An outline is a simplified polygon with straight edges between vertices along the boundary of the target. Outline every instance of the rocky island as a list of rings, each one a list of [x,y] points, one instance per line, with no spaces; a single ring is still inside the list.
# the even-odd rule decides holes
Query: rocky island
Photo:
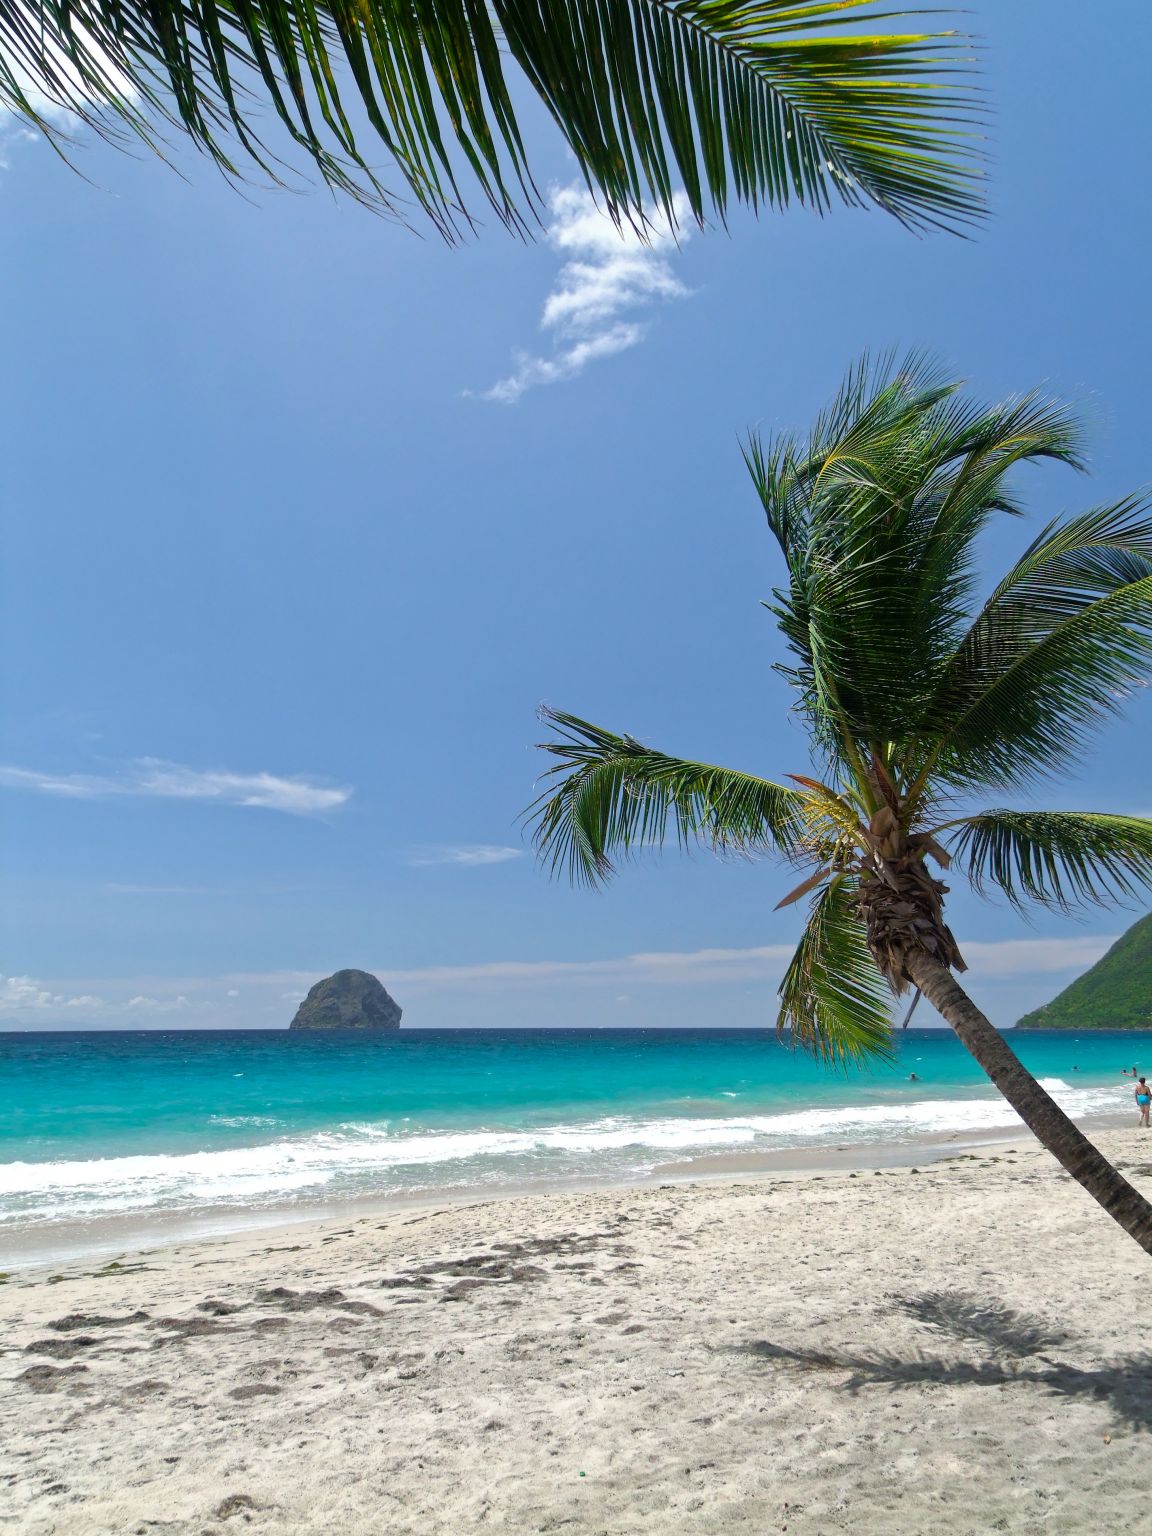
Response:
[[[398,1030],[403,1011],[375,976],[362,970],[344,969],[315,983],[301,1004],[289,1027],[294,1030],[326,1031],[345,1030]]]

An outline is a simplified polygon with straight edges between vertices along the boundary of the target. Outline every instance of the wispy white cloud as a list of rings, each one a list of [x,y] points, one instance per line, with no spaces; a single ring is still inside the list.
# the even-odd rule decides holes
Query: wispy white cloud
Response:
[[[479,984],[527,984],[531,985],[620,983],[655,984],[772,978],[778,976],[793,951],[794,945],[784,944],[742,949],[707,949],[684,952],[647,952],[612,958],[571,961],[495,961],[463,966],[444,966],[380,973],[387,986],[471,986]]]
[[[441,866],[476,867],[502,863],[523,857],[523,850],[517,847],[485,844],[462,844],[458,845],[432,845],[412,850],[407,859],[410,865],[418,867]]]
[[[553,288],[545,300],[540,321],[542,331],[554,338],[552,349],[541,355],[519,352],[513,372],[479,394],[479,398],[499,404],[513,405],[530,389],[575,378],[591,363],[634,347],[644,338],[648,327],[634,316],[652,304],[687,297],[690,291],[673,272],[670,260],[676,249],[676,238],[663,216],[652,215],[646,241],[629,226],[617,227],[581,184],[555,190],[550,200],[552,217],[546,240],[565,259]],[[681,244],[687,237],[687,201],[678,196],[674,203]]]
[[[382,968],[377,973],[389,989],[409,986],[450,987],[482,984],[627,983],[656,985],[665,984],[777,980],[794,951],[793,943],[741,948],[708,948],[689,951],[643,952],[612,958],[580,960],[498,960],[458,966],[447,965],[403,970]],[[1116,935],[1080,937],[967,942],[961,946],[974,976],[994,978],[1021,977],[1078,971],[1096,962],[1115,941]],[[310,986],[319,976],[311,972],[280,972],[228,977],[229,981],[278,986]]]
[[[113,774],[53,773],[0,764],[0,786],[77,799],[92,799],[119,796],[215,801],[220,803],[270,809],[290,814],[305,815],[334,810],[345,804],[353,792],[347,787],[328,787],[304,776],[279,776],[268,773],[244,774],[221,770],[201,770],[152,758],[139,759]]]
[[[1103,936],[1081,935],[1049,939],[1030,939],[962,942],[960,947],[974,977],[991,977],[1000,978],[1083,970],[1094,964],[1116,941],[1119,935]]]

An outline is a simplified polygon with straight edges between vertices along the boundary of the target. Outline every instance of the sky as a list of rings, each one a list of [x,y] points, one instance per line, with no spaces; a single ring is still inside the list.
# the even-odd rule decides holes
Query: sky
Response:
[[[43,144],[0,124],[0,278],[7,366],[0,371],[3,546],[0,581],[0,1028],[283,1027],[310,982],[343,965],[377,971],[415,1026],[765,1025],[802,915],[772,909],[795,878],[774,867],[668,853],[643,859],[597,895],[552,881],[536,866],[519,819],[543,767],[536,710],[544,701],[673,752],[779,777],[808,765],[774,662],[782,653],[762,604],[781,574],[740,457],[744,433],[806,427],[861,351],[929,347],[986,398],[1044,385],[1078,403],[1088,422],[1092,473],[1026,471],[1030,523],[998,529],[984,550],[992,573],[1051,515],[1115,498],[1150,481],[1145,77],[1149,19],[1139,0],[1112,7],[1108,32],[1134,46],[1098,50],[1073,0],[978,1],[973,12],[991,104],[991,221],[972,239],[914,237],[878,213],[772,214],[639,247],[620,241],[582,195],[573,162],[538,112],[528,113],[538,181],[551,190],[548,234],[528,245],[492,225],[460,248],[415,235],[323,192],[235,191],[188,149],[175,168],[86,141],[73,172]],[[1032,924],[956,889],[949,907],[977,999],[1001,1026],[1052,995],[1101,954],[1136,914],[1105,910],[1078,924],[1040,913]],[[1041,792],[1044,805],[1151,813],[1152,693],[1094,744],[1081,770]]]

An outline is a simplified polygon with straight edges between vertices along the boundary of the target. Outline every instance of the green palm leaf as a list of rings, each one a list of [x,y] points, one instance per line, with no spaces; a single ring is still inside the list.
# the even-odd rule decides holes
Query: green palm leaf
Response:
[[[781,984],[778,1029],[790,1031],[793,1042],[833,1062],[844,1065],[892,1058],[891,1011],[892,995],[869,950],[865,930],[856,905],[858,882],[854,877],[842,876],[833,878],[813,899],[808,924]]]
[[[1002,894],[1019,910],[1033,903],[1067,913],[1089,906],[1133,899],[1152,888],[1152,819],[1098,813],[990,810],[950,824],[961,829],[953,847],[954,859],[981,894]]]
[[[671,826],[681,847],[696,843],[716,851],[749,854],[773,851],[796,857],[803,828],[801,793],[763,779],[718,767],[674,758],[566,714],[544,709],[543,717],[557,728],[560,738],[540,745],[560,762],[547,775],[561,777],[558,787],[546,789],[528,810],[538,851],[555,871],[564,870],[581,883],[596,885],[614,874],[614,858],[663,844]]]
[[[771,604],[795,660],[780,670],[801,694],[803,708],[822,747],[852,766],[868,744],[914,741],[943,673],[961,642],[972,600],[975,540],[991,516],[1018,510],[1007,478],[1020,461],[1047,458],[1079,463],[1079,430],[1065,408],[1037,394],[989,408],[972,403],[930,360],[915,355],[857,366],[807,441],[785,436],[766,446],[754,437],[744,455],[769,523],[787,561],[789,584]]]
[[[1131,688],[1144,680],[1152,663],[1152,515],[1146,499],[1136,497],[1048,525],[997,587],[961,641],[941,679],[925,720],[925,740],[932,743],[923,777],[932,771],[957,786],[1026,784],[1082,756],[1090,729],[1115,712]]]
[[[512,94],[516,77],[527,77],[613,217],[642,223],[653,203],[672,218],[674,189],[682,184],[697,221],[711,208],[722,218],[732,198],[752,206],[876,205],[911,227],[961,227],[980,213],[976,98],[963,80],[967,42],[953,33],[884,33],[879,25],[927,13],[885,9],[874,0],[533,0],[195,0],[129,0],[110,6],[87,0],[16,0],[0,8],[0,104],[61,141],[55,108],[63,108],[110,137],[138,136],[153,144],[155,121],[183,128],[231,175],[248,159],[278,180],[283,171],[257,125],[262,101],[329,184],[400,215],[411,199],[449,236],[469,223],[467,180],[504,222],[520,228],[539,211]],[[404,188],[386,190],[361,139],[375,137]]]

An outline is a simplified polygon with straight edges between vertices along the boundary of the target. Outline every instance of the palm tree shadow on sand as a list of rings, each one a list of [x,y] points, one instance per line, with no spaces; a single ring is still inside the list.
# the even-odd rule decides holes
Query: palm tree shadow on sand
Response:
[[[847,1373],[846,1389],[854,1395],[871,1386],[895,1390],[908,1385],[992,1387],[1008,1385],[1032,1386],[1052,1396],[1106,1401],[1125,1424],[1136,1430],[1152,1430],[1152,1355],[1148,1351],[1121,1357],[1095,1369],[1082,1369],[1054,1356],[1053,1352],[1074,1341],[1072,1336],[1030,1316],[961,1292],[930,1292],[921,1295],[891,1298],[898,1309],[935,1332],[985,1351],[981,1360],[937,1358],[921,1354],[880,1351],[859,1352],[798,1349],[761,1340],[742,1347],[744,1352],[795,1370]]]

